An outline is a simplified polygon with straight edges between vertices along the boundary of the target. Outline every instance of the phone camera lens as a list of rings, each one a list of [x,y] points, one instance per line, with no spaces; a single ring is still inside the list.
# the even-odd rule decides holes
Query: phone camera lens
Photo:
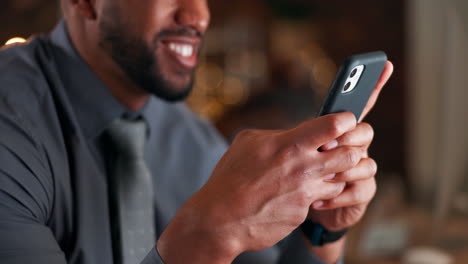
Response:
[[[350,82],[346,83],[346,85],[344,87],[344,92],[346,92],[350,89],[351,83],[352,82]]]
[[[354,68],[350,75],[351,79],[352,78],[356,75],[357,71],[356,67],[355,70]]]

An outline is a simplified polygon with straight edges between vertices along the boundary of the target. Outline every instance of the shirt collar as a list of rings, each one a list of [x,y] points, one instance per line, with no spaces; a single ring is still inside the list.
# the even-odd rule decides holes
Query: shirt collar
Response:
[[[51,43],[56,46],[53,50],[57,61],[59,73],[76,116],[86,138],[89,139],[94,139],[107,129],[114,120],[126,114],[132,116],[139,114],[148,122],[151,118],[152,111],[155,109],[156,99],[152,96],[141,110],[135,113],[128,109],[115,98],[104,84],[81,57],[73,45],[70,39],[65,21],[62,19],[50,35]]]

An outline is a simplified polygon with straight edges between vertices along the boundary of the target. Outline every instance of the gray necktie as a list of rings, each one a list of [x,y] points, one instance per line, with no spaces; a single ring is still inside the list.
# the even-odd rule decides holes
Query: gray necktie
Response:
[[[146,133],[147,127],[144,120],[139,120],[133,121],[122,119],[117,119],[107,131],[111,142],[114,146],[113,157],[110,163],[109,189],[114,253],[114,262],[118,264],[133,264],[140,263],[155,244],[155,236],[152,177],[144,159],[144,150],[146,139]]]

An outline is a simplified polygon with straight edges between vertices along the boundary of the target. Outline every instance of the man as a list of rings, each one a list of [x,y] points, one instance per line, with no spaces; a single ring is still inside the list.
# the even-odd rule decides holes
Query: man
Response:
[[[210,21],[206,0],[143,0],[139,1],[87,0],[62,0],[64,19],[50,35],[31,40],[27,45],[7,48],[0,55],[0,263],[9,263],[170,263],[317,263],[338,261],[342,255],[345,239],[344,230],[360,220],[375,192],[375,162],[366,155],[374,133],[368,124],[358,123],[350,113],[335,114],[309,121],[290,131],[242,131],[228,148],[211,126],[197,119],[181,104],[165,103],[182,100],[190,91],[202,39]],[[307,231],[297,228],[306,219],[335,237],[318,244],[311,243]],[[369,111],[393,69],[389,62],[365,111]],[[133,144],[124,140],[142,138],[135,148],[121,157],[121,149]],[[138,184],[132,177],[119,179],[122,174],[138,174]],[[147,197],[151,197],[150,208],[137,207],[148,202]],[[145,135],[124,137],[138,130]],[[146,162],[141,161],[143,145]],[[275,245],[286,237],[281,246]]]

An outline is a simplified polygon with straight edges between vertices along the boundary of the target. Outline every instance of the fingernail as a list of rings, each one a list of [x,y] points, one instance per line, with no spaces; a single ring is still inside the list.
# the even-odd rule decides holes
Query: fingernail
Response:
[[[333,140],[327,143],[323,146],[322,147],[323,150],[330,150],[335,148],[338,147],[338,142],[337,140]]]
[[[325,176],[322,178],[326,181],[328,181],[334,179],[336,176],[336,174],[330,174]]]
[[[317,201],[313,203],[313,207],[316,209],[317,209],[323,206],[324,204],[324,202],[320,200],[321,201]]]

